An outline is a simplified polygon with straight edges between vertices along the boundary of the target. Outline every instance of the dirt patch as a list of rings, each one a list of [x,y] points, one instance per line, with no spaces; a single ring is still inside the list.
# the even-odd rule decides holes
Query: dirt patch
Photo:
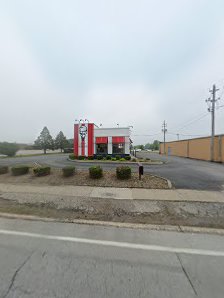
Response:
[[[103,177],[99,179],[93,179],[89,178],[88,172],[84,171],[76,171],[75,175],[71,177],[63,177],[61,169],[52,169],[50,175],[42,177],[35,177],[32,173],[31,169],[29,174],[20,176],[13,176],[9,173],[0,176],[0,183],[9,183],[16,184],[27,183],[37,185],[64,185],[87,186],[109,187],[128,188],[138,188],[161,189],[169,189],[168,183],[166,179],[148,174],[143,175],[140,181],[137,174],[132,172],[132,177],[127,180],[118,180],[114,172],[110,171],[104,171]]]
[[[0,212],[19,214],[41,216],[39,217],[53,218],[67,222],[71,222],[76,219],[81,219],[128,223],[155,224],[160,224],[184,226],[191,226],[215,228],[224,228],[224,204],[220,203],[215,204],[209,203],[200,203],[196,204],[191,202],[172,202],[168,201],[160,202],[152,201],[144,202],[146,201],[139,202],[123,200],[119,200],[95,199],[90,201],[83,199],[83,203],[74,204],[73,208],[60,208],[60,206],[52,202],[48,203],[37,202],[33,204],[28,203],[20,204],[12,200],[7,200],[0,198]],[[144,212],[142,212],[139,204],[144,204]]]

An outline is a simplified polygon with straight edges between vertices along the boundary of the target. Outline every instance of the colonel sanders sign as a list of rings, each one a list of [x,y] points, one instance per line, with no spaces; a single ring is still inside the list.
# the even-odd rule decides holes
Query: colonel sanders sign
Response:
[[[81,138],[83,142],[87,134],[87,126],[84,124],[82,124],[79,129],[79,133],[81,137]]]

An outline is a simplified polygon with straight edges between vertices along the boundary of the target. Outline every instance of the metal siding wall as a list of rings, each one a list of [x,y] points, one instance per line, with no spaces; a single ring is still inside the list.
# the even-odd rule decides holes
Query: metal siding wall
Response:
[[[90,123],[88,125],[88,156],[93,156],[94,152],[94,124]]]
[[[77,156],[78,156],[78,148],[79,134],[78,135],[79,126],[80,125],[76,124],[74,126],[74,155]]]
[[[169,149],[170,155],[183,157],[187,157],[197,159],[209,161],[210,159],[210,137],[205,137],[207,138],[201,138],[185,140],[181,141],[167,142],[166,145],[166,154],[168,151],[168,147]],[[218,162],[222,161],[223,163],[224,161],[224,136],[222,135],[220,136],[215,136],[214,147],[214,160]],[[161,154],[164,154],[164,150],[163,143],[160,143],[160,150]]]

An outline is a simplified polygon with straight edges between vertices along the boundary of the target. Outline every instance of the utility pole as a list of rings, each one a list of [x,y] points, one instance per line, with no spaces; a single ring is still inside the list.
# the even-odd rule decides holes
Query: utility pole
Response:
[[[162,131],[164,134],[164,139],[163,143],[164,147],[164,156],[166,153],[166,145],[165,147],[166,139],[166,134],[167,130],[166,126],[167,128],[167,124],[164,119],[164,122],[162,124]]]
[[[205,101],[208,103],[209,107],[208,106],[208,111],[211,112],[211,134],[210,151],[210,160],[213,161],[214,161],[214,146],[215,128],[215,109],[217,100],[220,98],[216,99],[216,92],[220,89],[217,89],[215,84],[214,84],[212,89],[208,91],[212,94],[212,98],[209,98]]]

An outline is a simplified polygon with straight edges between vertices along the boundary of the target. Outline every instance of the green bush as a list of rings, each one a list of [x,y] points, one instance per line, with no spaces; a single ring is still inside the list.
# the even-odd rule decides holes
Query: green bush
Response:
[[[102,160],[103,158],[103,156],[101,155],[97,155],[97,160]]]
[[[114,157],[111,158],[112,161],[116,161],[117,159]]]
[[[131,178],[131,168],[128,166],[120,166],[122,167],[117,167],[116,170],[116,175],[118,179],[122,180]]]
[[[103,175],[103,171],[101,167],[99,166],[93,166],[89,168],[89,174],[90,178],[94,179],[98,179],[102,177]]]
[[[131,162],[132,160],[132,162],[136,162],[136,158],[132,158]]]
[[[75,171],[75,167],[71,166],[67,166],[62,169],[63,175],[65,177],[69,177],[74,175]]]
[[[43,176],[49,175],[51,170],[51,168],[47,166],[38,166],[40,167],[35,167],[33,170],[34,175],[38,177]]]
[[[119,155],[117,155],[115,156],[116,160],[120,160],[121,156]]]
[[[17,144],[13,143],[3,142],[1,143],[0,144],[0,154],[10,156],[14,156],[18,150],[19,149]]]
[[[89,156],[88,159],[89,160],[93,160],[95,158],[93,156]]]
[[[129,160],[127,161],[131,160],[131,156],[125,156],[125,160]]]
[[[87,158],[84,156],[78,156],[78,160],[85,160]]]
[[[126,161],[126,159],[124,158],[120,158],[120,161]]]
[[[8,173],[8,166],[0,166],[0,175],[3,174]]]
[[[73,160],[77,159],[77,156],[74,155],[74,153],[70,154],[69,155],[69,159]]]
[[[13,174],[15,176],[23,175],[28,173],[29,171],[29,166],[25,165],[17,165],[11,168],[12,175]]]
[[[107,160],[111,160],[111,156],[109,155],[107,155],[106,158]]]

